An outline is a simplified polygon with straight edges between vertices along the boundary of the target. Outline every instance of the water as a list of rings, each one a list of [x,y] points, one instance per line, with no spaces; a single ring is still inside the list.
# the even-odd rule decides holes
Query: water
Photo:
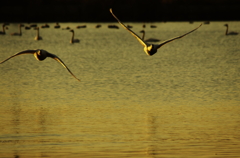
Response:
[[[80,39],[80,43],[70,44],[71,33],[67,30],[53,29],[53,22],[50,29],[40,29],[40,35],[44,39],[40,41],[34,41],[36,30],[23,30],[23,37],[13,37],[8,34],[18,30],[17,25],[11,24],[6,35],[0,37],[0,61],[17,52],[28,49],[44,49],[60,57],[70,69],[82,82],[78,82],[58,63],[50,58],[40,62],[31,55],[22,55],[11,59],[5,63],[0,65],[0,82],[1,86],[0,105],[0,157],[8,158],[15,157],[66,157],[70,158],[87,157],[162,157],[182,157],[186,158],[199,157],[239,157],[240,139],[240,98],[239,94],[240,82],[240,48],[239,44],[240,36],[225,36],[225,22],[211,22],[210,25],[204,25],[195,32],[181,39],[164,46],[152,57],[147,56],[139,42],[125,30],[121,28],[119,30],[107,28],[108,23],[102,24],[102,28],[95,29],[95,23],[60,23],[62,27],[68,26],[73,28],[78,25],[87,25],[87,29],[75,29],[75,38]],[[168,23],[153,23],[159,27],[154,29],[146,28],[146,38],[157,38],[164,40],[184,33],[198,26],[199,22],[192,24],[185,22],[170,22]],[[240,32],[239,22],[228,22],[231,30]],[[132,25],[134,31],[139,32],[142,28],[140,23],[128,23]]]

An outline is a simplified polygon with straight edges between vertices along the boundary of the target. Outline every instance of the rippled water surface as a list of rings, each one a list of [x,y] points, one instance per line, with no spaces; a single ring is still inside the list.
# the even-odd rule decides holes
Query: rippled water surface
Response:
[[[75,38],[79,39],[80,43],[70,44],[71,34],[69,30],[53,29],[54,23],[50,24],[50,28],[40,30],[41,41],[35,41],[36,30],[22,30],[23,34],[21,37],[9,36],[10,32],[18,32],[17,24],[8,25],[7,35],[0,35],[0,61],[17,52],[28,49],[43,49],[60,57],[70,69],[82,82],[78,82],[58,63],[50,58],[40,62],[36,60],[33,55],[22,55],[11,59],[0,65],[0,85],[1,89],[0,102],[0,157],[8,158],[15,157],[31,158],[36,157],[65,157],[69,158],[88,157],[132,157],[141,158],[154,157],[185,158],[189,157],[230,158],[240,156],[240,68],[240,35],[234,36],[225,36],[225,22],[212,22],[208,25],[204,25],[194,32],[185,37],[164,46],[153,56],[147,56],[136,39],[124,29],[107,29],[108,23],[104,23],[100,29],[95,28],[96,23],[86,23],[87,28],[83,29],[75,29]],[[164,40],[187,32],[198,26],[199,22],[191,24],[187,22],[171,22],[167,23],[154,23],[158,27],[152,30],[148,24],[146,29],[146,38],[157,38]],[[240,32],[240,22],[229,22],[230,30]],[[133,30],[138,33],[142,28],[142,23],[127,23],[133,26]],[[63,27],[68,26],[74,28],[85,23],[59,23]]]

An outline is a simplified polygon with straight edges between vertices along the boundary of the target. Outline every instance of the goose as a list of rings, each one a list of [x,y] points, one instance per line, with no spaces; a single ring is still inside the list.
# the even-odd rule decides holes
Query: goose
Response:
[[[47,24],[45,24],[40,27],[42,28],[47,28],[51,27]]]
[[[223,25],[226,26],[226,30],[225,35],[238,35],[238,32],[228,32],[228,26],[229,28],[228,24]]]
[[[129,25],[126,26],[129,28],[133,28],[133,26]]]
[[[38,40],[42,40],[42,38],[43,37],[39,36],[39,27],[36,27],[35,30],[37,30],[37,34],[35,38],[33,39]]]
[[[100,28],[102,26],[99,24],[94,27],[96,28]]]
[[[30,30],[32,28],[29,26],[25,26],[25,30]]]
[[[78,29],[83,28],[85,28],[88,26],[84,25],[80,25],[75,27]]]
[[[37,24],[31,24],[30,27],[36,28],[37,26],[38,28]]]
[[[67,30],[72,29],[68,26],[64,28],[61,29],[63,30]]]
[[[160,40],[159,39],[151,38],[150,38],[146,40],[144,40],[145,36],[145,30],[141,30],[140,33],[143,33],[142,38],[143,41],[146,42],[159,42]]]
[[[119,29],[119,27],[115,25],[108,25],[108,28]]]
[[[11,33],[12,36],[21,36],[22,34],[21,27],[25,26],[21,24],[19,24],[19,33],[14,32],[16,33]]]
[[[60,27],[59,23],[55,23],[57,24],[53,27],[56,28],[60,28]]]
[[[79,43],[81,41],[78,39],[74,39],[74,30],[70,30],[71,33],[72,31],[72,39],[71,37],[70,43]]]
[[[5,29],[5,24],[3,24],[2,27],[2,31],[0,31],[0,35],[5,35],[6,34]]]
[[[148,43],[143,41],[139,36],[130,29],[125,26],[113,13],[112,10],[112,8],[110,8],[110,12],[113,16],[119,23],[122,27],[129,31],[140,43],[144,48],[145,53],[150,56],[154,55],[157,51],[158,49],[164,45],[177,39],[179,39],[194,31],[198,29],[202,24],[201,24],[196,28],[187,33],[183,34],[183,35],[172,38],[168,40],[164,41],[159,44],[148,44]]]
[[[150,28],[157,28],[157,26],[155,25],[150,25]]]
[[[41,49],[37,49],[35,50],[25,50],[17,53],[2,61],[0,63],[1,64],[14,57],[19,55],[26,54],[33,54],[35,58],[39,61],[45,60],[48,57],[52,58],[59,62],[61,65],[62,63],[62,66],[66,68],[71,75],[79,81],[80,81],[68,68],[60,58],[55,55],[50,53],[45,50]]]

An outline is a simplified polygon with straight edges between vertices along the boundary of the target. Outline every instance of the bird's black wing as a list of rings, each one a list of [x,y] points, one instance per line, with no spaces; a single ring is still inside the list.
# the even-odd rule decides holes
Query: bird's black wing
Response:
[[[14,57],[19,55],[26,54],[32,54],[36,53],[37,50],[25,50],[23,51],[22,51],[13,55],[6,59],[0,62],[0,64],[1,64]]]

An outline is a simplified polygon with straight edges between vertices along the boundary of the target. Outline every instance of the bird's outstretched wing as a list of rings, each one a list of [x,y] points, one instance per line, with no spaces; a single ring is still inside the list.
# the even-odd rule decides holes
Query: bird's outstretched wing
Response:
[[[157,49],[164,45],[177,39],[179,39],[187,35],[188,34],[192,33],[193,32],[199,28],[199,27],[203,25],[201,23],[198,27],[180,36],[175,37],[168,40],[162,42],[158,45]]]
[[[135,33],[130,29],[123,24],[113,13],[112,10],[112,8],[110,8],[110,12],[114,17],[122,26],[124,28],[130,32],[142,45],[142,46],[146,47],[147,45],[147,43],[146,43]]]
[[[60,64],[68,70],[71,75],[79,81],[81,80],[77,78],[70,70],[60,58],[53,54],[49,53],[48,52],[47,56],[52,58],[59,62]]]
[[[6,59],[0,62],[0,64],[1,64],[10,59],[16,56],[24,54],[32,54],[36,53],[37,50],[25,50],[23,51],[22,51],[13,55]]]

